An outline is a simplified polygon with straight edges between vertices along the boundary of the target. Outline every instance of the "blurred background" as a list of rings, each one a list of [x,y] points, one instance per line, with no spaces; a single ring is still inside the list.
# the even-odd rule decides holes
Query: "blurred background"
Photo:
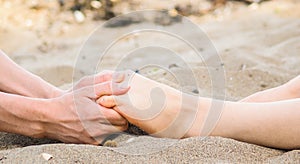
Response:
[[[204,30],[210,38],[223,59],[227,75],[227,84],[230,99],[238,99],[254,92],[278,85],[300,73],[297,67],[299,60],[299,12],[300,4],[299,0],[271,0],[267,1],[259,0],[154,0],[148,1],[142,0],[16,0],[0,0],[0,48],[4,51],[15,61],[23,67],[57,86],[62,86],[71,83],[76,59],[80,49],[94,29],[113,17],[139,10],[156,9],[165,14],[156,23],[162,27],[172,26],[179,20],[173,19],[180,15],[185,16]],[[129,18],[114,22],[108,26],[109,32],[99,37],[98,44],[91,46],[101,46],[101,40],[105,40],[106,36],[113,33],[117,34],[119,30],[132,24],[140,22],[134,18]],[[204,88],[209,86],[209,78],[205,73],[200,71],[199,80]],[[182,55],[189,53],[189,51],[174,44],[174,48],[179,49]],[[130,38],[123,41],[124,45],[132,45],[137,43]],[[202,60],[193,65],[199,72]],[[187,35],[192,35],[193,31],[186,31]],[[117,49],[114,53],[122,53],[121,49]],[[172,68],[176,69],[177,65],[174,62]],[[157,39],[153,38],[153,42],[157,42]]]

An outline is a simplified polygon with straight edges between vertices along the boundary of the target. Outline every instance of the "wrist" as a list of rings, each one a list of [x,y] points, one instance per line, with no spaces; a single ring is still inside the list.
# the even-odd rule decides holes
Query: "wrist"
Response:
[[[37,86],[33,88],[25,88],[30,96],[29,97],[39,98],[48,99],[59,97],[62,95],[63,95],[64,91],[57,87],[56,87],[53,85],[44,81],[41,77],[35,76],[37,78],[34,80]]]
[[[23,117],[29,119],[30,121],[29,125],[31,130],[29,135],[28,136],[36,138],[43,138],[47,137],[47,124],[49,121],[49,113],[53,112],[53,108],[52,101],[51,99],[33,99],[29,107],[31,111],[32,112],[27,112],[30,114],[29,117],[29,118],[26,117],[28,116],[23,116]],[[27,115],[28,114],[23,114],[26,115]]]
[[[33,105],[31,113],[34,118],[35,119],[32,119],[31,125],[36,128],[32,128],[35,132],[28,136],[36,138],[42,138],[46,137],[46,129],[45,124],[47,119],[47,115],[46,115],[45,111],[50,111],[50,109],[49,109],[51,106],[48,100],[49,99],[37,99],[35,105]]]
[[[52,138],[54,137],[50,135],[49,131],[53,131],[49,125],[54,124],[55,124],[57,120],[55,119],[56,109],[60,110],[62,105],[61,106],[61,102],[59,98],[44,99],[28,98],[33,100],[29,104],[28,109],[30,109],[30,111],[22,114],[24,115],[19,118],[24,118],[29,121],[28,127],[29,126],[30,127],[28,132],[30,133],[25,135],[36,138]],[[55,131],[54,133],[51,134],[55,134]]]
[[[41,128],[42,136],[44,136],[46,138],[55,138],[56,130],[52,128],[52,125],[59,124],[58,110],[63,110],[64,106],[62,99],[62,97],[55,97],[57,98],[44,99],[43,102],[45,108],[44,108],[38,112],[41,112],[39,113],[41,120],[39,120],[39,123]]]
[[[158,133],[154,134],[157,136],[160,136],[172,138],[184,138],[188,137],[195,136],[196,132],[200,132],[196,130],[198,126],[197,121],[198,117],[198,98],[195,96],[191,95],[181,92],[176,91],[172,90],[165,91],[168,93],[166,97],[166,105],[164,109],[157,118],[162,120],[163,124],[160,125],[160,129]]]
[[[4,93],[1,93],[1,99],[0,97],[1,102],[0,111],[1,115],[0,121],[1,119],[0,129],[5,132],[20,134],[36,138],[40,138],[44,137],[44,133],[45,129],[43,125],[43,121],[46,115],[43,115],[43,111],[48,109],[48,105],[45,99],[40,99],[32,98],[16,95]]]

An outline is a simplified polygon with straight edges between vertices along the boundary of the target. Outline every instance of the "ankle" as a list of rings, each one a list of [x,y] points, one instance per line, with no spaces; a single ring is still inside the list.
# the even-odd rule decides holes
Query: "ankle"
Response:
[[[156,136],[161,137],[175,138],[177,139],[186,137],[186,135],[195,122],[197,118],[197,114],[198,98],[175,90],[173,89],[168,89],[165,107],[159,115],[154,122],[159,122],[159,124],[160,130],[156,131],[157,132],[152,135]]]

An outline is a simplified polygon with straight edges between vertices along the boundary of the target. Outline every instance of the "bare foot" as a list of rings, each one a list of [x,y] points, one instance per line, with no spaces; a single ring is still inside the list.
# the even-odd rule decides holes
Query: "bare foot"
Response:
[[[300,98],[300,76],[297,77],[291,80],[287,83],[283,85],[273,88],[263,91],[255,93],[255,94],[249,96],[244,99],[241,100],[241,102],[272,102],[286,100],[291,99]]]
[[[198,113],[198,98],[190,95],[185,94],[175,89],[168,86],[146,78],[138,74],[128,71],[127,76],[125,80],[130,87],[130,89],[127,94],[120,96],[107,96],[101,97],[98,101],[99,104],[106,107],[112,107],[130,122],[152,135],[160,137],[177,138],[181,138],[188,135],[189,130],[192,128],[201,128],[201,123],[198,122],[205,119],[204,110]],[[197,127],[193,127],[196,117],[202,117],[197,119]]]
[[[210,109],[212,104],[212,100],[207,98],[199,97],[188,95],[168,86],[154,81],[132,72],[128,72],[123,84],[131,87],[127,94],[119,96],[106,96],[102,97],[97,101],[101,105],[110,108],[112,108],[118,112],[130,122],[144,130],[150,134],[158,137],[179,138],[202,135],[203,136],[210,135],[217,120],[208,116],[208,112]],[[300,76],[279,87],[255,94],[244,101],[252,102],[277,101],[292,98],[299,97],[299,92],[300,87],[299,85]],[[226,132],[221,131],[223,136],[227,136]],[[210,126],[204,125],[204,121],[209,123]],[[208,122],[212,119],[212,123]]]

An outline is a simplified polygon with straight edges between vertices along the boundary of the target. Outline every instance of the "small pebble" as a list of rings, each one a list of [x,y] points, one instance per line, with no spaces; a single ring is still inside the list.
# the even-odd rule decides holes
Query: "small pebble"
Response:
[[[74,12],[74,14],[75,20],[79,23],[80,23],[84,22],[85,18],[85,16],[81,11],[77,10]]]
[[[130,142],[134,141],[134,138],[131,138],[127,140],[126,143],[130,143]]]
[[[1,157],[0,156],[0,161],[7,159],[7,157],[5,156]]]
[[[51,160],[53,157],[51,154],[46,153],[42,153],[42,157],[47,161]]]
[[[260,85],[262,88],[266,88],[268,86],[266,84],[262,84]]]
[[[110,147],[117,147],[117,142],[112,140],[107,140],[104,144],[103,146]]]
[[[92,5],[90,6],[96,9],[99,9],[102,5],[100,1],[93,0],[95,1],[91,1],[90,5]]]
[[[176,64],[170,64],[169,67],[169,69],[177,67],[180,67]]]
[[[200,94],[199,93],[198,89],[194,89],[192,92],[196,94]]]
[[[240,67],[240,68],[242,71],[246,69],[247,65],[246,64],[242,64]]]

